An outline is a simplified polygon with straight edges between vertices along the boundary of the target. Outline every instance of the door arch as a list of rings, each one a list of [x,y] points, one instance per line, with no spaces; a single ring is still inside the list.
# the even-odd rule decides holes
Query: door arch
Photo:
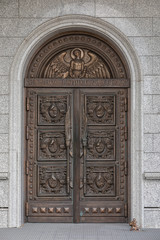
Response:
[[[69,17],[58,18],[59,23],[59,27],[57,28],[56,20],[51,21],[46,24],[43,24],[42,28],[40,27],[28,37],[28,42],[26,41],[20,48],[15,58],[12,66],[11,75],[12,80],[11,103],[11,119],[13,119],[10,126],[12,135],[10,137],[11,148],[10,163],[10,169],[13,169],[16,165],[13,160],[13,156],[17,157],[16,151],[18,145],[18,155],[22,153],[21,152],[21,145],[20,141],[21,137],[17,136],[17,132],[15,130],[15,126],[19,127],[21,120],[17,114],[15,117],[15,113],[14,109],[17,109],[18,100],[21,95],[21,84],[17,85],[17,81],[21,83],[23,76],[26,64],[30,58],[29,55],[34,45],[36,48],[47,38],[49,38],[49,35],[54,32],[56,35],[58,29],[66,30],[68,27],[73,30],[79,28],[87,29],[87,32],[93,32],[97,30],[99,34],[100,38],[106,35],[109,42],[114,42],[114,47],[116,47],[118,52],[123,52],[122,56],[124,62],[128,61],[126,73],[127,71],[133,81],[132,83],[134,88],[133,92],[135,93],[135,86],[138,86],[138,81],[140,78],[139,66],[138,63],[137,58],[132,48],[123,35],[115,28],[109,24],[103,22],[96,19],[94,19],[94,26],[92,23],[93,19],[90,17],[83,16],[83,20],[81,15],[79,19],[77,15],[75,16],[70,16],[71,18],[75,20],[74,25],[69,23]],[[15,207],[15,212],[9,212],[9,218],[10,226],[19,226],[21,223],[20,211],[17,211],[17,207]],[[20,188],[16,185],[20,183],[20,174],[16,179],[14,174],[11,174],[10,183],[14,184],[18,187],[19,191],[17,191],[17,198],[20,202],[21,197]],[[140,215],[136,213],[136,208],[133,207],[132,214],[138,218]],[[17,138],[17,142],[13,141],[14,135],[15,131]],[[10,188],[10,198],[15,195],[12,192],[12,188]],[[11,210],[14,204],[14,201],[10,201]],[[135,147],[135,142],[133,145],[133,149],[140,149],[137,147]],[[18,217],[15,223],[14,213]],[[140,133],[139,138],[141,143],[141,131],[137,131]],[[141,122],[141,114],[139,114],[139,122]],[[21,162],[18,156],[19,160],[15,162],[18,162],[21,166]],[[38,35],[41,31],[42,35]],[[134,97],[138,101],[142,101],[136,98]],[[135,170],[134,175],[137,174]],[[137,91],[136,94],[140,94]],[[12,130],[14,125],[14,131]],[[134,154],[132,153],[132,159]],[[135,190],[133,195],[135,196]],[[138,79],[137,82],[134,80]],[[141,199],[138,200],[141,202]],[[38,39],[38,43],[36,43]],[[136,163],[132,164],[135,165]]]

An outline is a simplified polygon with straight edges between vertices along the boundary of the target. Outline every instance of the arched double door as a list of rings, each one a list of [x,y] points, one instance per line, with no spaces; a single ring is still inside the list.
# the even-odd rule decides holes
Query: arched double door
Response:
[[[29,63],[25,78],[26,106],[26,119],[25,123],[26,133],[26,146],[25,150],[26,156],[25,164],[26,182],[26,201],[25,205],[26,213],[26,217],[29,222],[127,222],[128,216],[128,161],[129,152],[128,140],[129,136],[128,123],[128,100],[129,76],[125,61],[122,55],[120,55],[118,49],[105,39],[85,32],[66,32],[58,35],[48,41],[37,50]]]

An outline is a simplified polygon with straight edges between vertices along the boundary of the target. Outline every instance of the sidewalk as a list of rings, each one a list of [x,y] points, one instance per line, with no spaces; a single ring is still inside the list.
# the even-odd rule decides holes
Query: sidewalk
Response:
[[[144,229],[138,232],[131,232],[128,224],[68,224],[35,223],[26,223],[23,227],[19,228],[0,229],[0,240],[160,240],[160,229]]]

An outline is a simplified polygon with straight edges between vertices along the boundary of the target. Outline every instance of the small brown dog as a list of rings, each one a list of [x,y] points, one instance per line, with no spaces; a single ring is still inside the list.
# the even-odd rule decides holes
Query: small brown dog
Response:
[[[136,219],[134,217],[133,219],[130,223],[129,226],[130,224],[131,228],[130,231],[139,231],[139,227],[137,225]]]

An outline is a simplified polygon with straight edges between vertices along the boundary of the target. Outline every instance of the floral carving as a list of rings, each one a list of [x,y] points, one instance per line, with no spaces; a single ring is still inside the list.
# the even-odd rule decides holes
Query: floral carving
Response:
[[[62,195],[66,194],[66,167],[45,166],[41,166],[40,168],[39,166],[39,194],[41,195],[45,194],[43,195],[49,194],[47,195],[64,194]]]
[[[105,167],[99,167],[96,166],[92,167],[88,167],[87,170],[87,194],[95,194],[101,196],[99,195],[108,194],[113,194],[114,192],[114,168],[113,166]]]
[[[88,124],[110,124],[108,125],[114,124],[115,119],[114,121],[115,116],[114,111],[114,105],[115,99],[114,101],[114,96],[87,96],[87,112]]]
[[[114,153],[114,149],[115,135],[114,131],[109,131],[103,130],[97,131],[99,130],[90,132],[89,130],[88,135],[88,141],[87,154],[87,158],[90,159],[108,159],[110,160],[115,158]]]
[[[39,135],[39,146],[40,144],[39,151],[39,158],[42,159],[66,159],[66,151],[65,140],[65,136],[64,132],[54,132],[48,131],[50,132],[41,132]]]
[[[64,122],[67,106],[67,96],[41,96],[40,99],[40,123],[43,124],[64,124]]]

